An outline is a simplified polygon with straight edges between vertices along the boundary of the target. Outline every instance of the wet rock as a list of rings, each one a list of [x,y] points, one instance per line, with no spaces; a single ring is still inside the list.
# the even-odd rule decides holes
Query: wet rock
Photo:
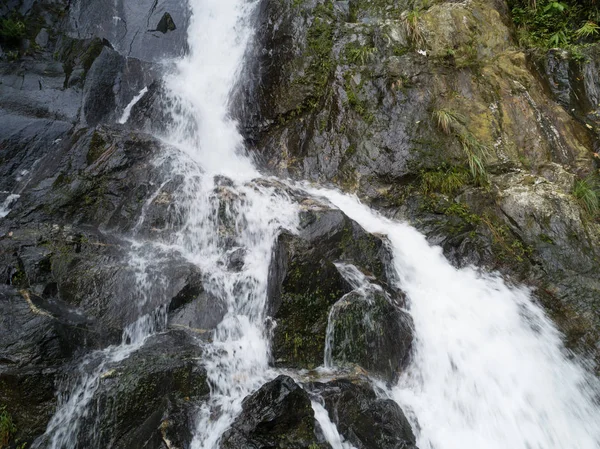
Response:
[[[202,353],[200,346],[184,332],[172,331],[166,334],[156,335],[148,339],[142,348],[123,361],[109,365],[101,376],[88,416],[84,418],[77,447],[162,448],[167,440],[178,447],[189,447],[194,427],[194,407],[210,393],[204,369],[197,363]]]
[[[273,355],[276,365],[282,366],[311,368],[323,364],[327,319],[331,306],[352,289],[335,266],[335,262],[349,262],[382,281],[386,279],[384,264],[389,257],[381,239],[365,232],[361,227],[338,210],[310,206],[301,215],[301,230],[298,236],[284,234],[279,237],[270,271],[269,292],[269,313],[276,319],[273,341]]]
[[[100,0],[91,2],[83,0],[71,1],[67,19],[67,32],[72,37],[80,39],[95,37],[106,39],[111,42],[119,53],[146,61],[159,62],[165,58],[171,58],[183,55],[187,48],[187,39],[186,32],[190,14],[187,4],[172,0],[142,0],[134,5],[115,3],[111,0]],[[165,33],[158,30],[156,25],[166,16],[170,17],[170,21],[165,19],[165,24],[169,32]]]
[[[329,319],[331,333],[328,338],[331,361],[334,365],[343,365],[349,363],[355,363],[372,373],[392,382],[396,379],[407,362],[412,345],[412,321],[409,315],[393,304],[383,291],[372,289],[369,291],[354,291],[344,296],[332,307]]]
[[[321,428],[315,419],[310,399],[307,393],[289,377],[282,375],[264,385],[255,393],[244,400],[241,413],[233,423],[230,430],[226,431],[221,440],[220,447],[224,449],[238,449],[250,447],[261,449],[274,448],[289,449],[330,448],[329,444],[324,441]]]
[[[384,399],[377,396],[372,387],[367,381],[342,379],[324,383],[309,384],[308,388],[321,397],[332,421],[336,426],[341,435],[357,449],[416,449],[416,440],[410,424],[398,404],[390,399]]]
[[[227,312],[227,307],[225,303],[218,298],[203,290],[200,277],[198,276],[186,285],[172,300],[169,307],[169,317],[168,322],[169,326],[177,328],[182,327],[191,330],[199,335],[207,337],[209,332],[217,327]]]
[[[123,57],[116,52],[105,46],[99,55],[95,60],[87,76],[84,92],[83,105],[83,115],[86,123],[91,126],[95,126],[109,115],[113,114],[116,106],[115,95],[113,88],[116,78],[121,71],[124,63]]]
[[[170,103],[165,94],[164,87],[160,82],[154,82],[148,86],[148,90],[139,101],[135,104],[131,110],[131,114],[127,124],[135,128],[151,132],[151,131],[160,133],[165,132],[172,120],[172,118],[169,112]]]
[[[17,291],[12,287],[0,284],[0,401],[12,416],[17,430],[15,436],[23,442],[29,442],[34,437],[43,433],[56,405],[55,382],[60,371],[61,366],[69,360],[77,348],[86,338],[93,338],[92,332],[88,329],[86,320],[63,305],[50,302],[28,290]]]

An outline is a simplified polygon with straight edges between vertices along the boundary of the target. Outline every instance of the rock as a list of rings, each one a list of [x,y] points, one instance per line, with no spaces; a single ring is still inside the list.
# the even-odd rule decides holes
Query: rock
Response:
[[[161,19],[160,20],[157,25],[156,30],[164,34],[170,31],[173,31],[177,28],[171,16],[168,12],[165,12]]]
[[[63,364],[67,362],[85,339],[93,337],[86,320],[63,305],[50,302],[27,290],[16,291],[12,286],[0,285],[0,402],[7,407],[7,411],[12,417],[17,430],[14,436],[23,442],[30,442],[34,437],[43,433],[56,405],[55,382]]]
[[[210,393],[204,369],[197,363],[203,351],[186,333],[172,331],[166,334],[159,334],[149,338],[142,348],[124,360],[107,365],[105,371],[100,377],[98,386],[88,407],[88,413],[83,417],[76,447],[163,448],[166,439],[180,447],[186,447],[190,444],[195,423],[193,407]]]
[[[368,381],[359,379],[353,380],[342,379],[324,383],[313,383],[306,386],[314,393],[320,396],[329,415],[341,435],[357,449],[416,449],[416,442],[414,434],[408,421],[398,404],[392,400],[379,398]]]
[[[331,360],[334,365],[343,365],[349,363],[356,363],[373,374],[378,375],[390,382],[396,380],[402,369],[407,363],[412,345],[412,318],[393,304],[383,291],[374,289],[370,291],[354,291],[345,295],[332,307],[329,317],[329,325],[332,333],[328,335],[328,342]]]
[[[172,121],[169,111],[170,104],[163,84],[159,82],[154,82],[148,86],[148,90],[138,102],[133,107],[127,124],[133,127],[148,132],[164,133]]]
[[[48,45],[49,40],[49,36],[48,31],[46,28],[42,28],[39,32],[35,39],[35,42],[39,47],[44,48]]]
[[[197,281],[192,281],[186,285],[170,303],[168,325],[176,328],[181,327],[187,328],[202,335],[216,328],[227,312],[227,306],[220,300],[209,293],[204,291],[201,284]]]
[[[316,422],[309,395],[289,377],[282,375],[264,385],[255,393],[244,400],[241,413],[232,424],[231,428],[225,432],[221,440],[220,449],[238,449],[251,447],[258,449],[276,448],[285,449],[323,449],[330,448],[329,444],[325,442],[320,425]]]
[[[273,341],[273,357],[277,366],[313,368],[323,363],[327,320],[331,306],[352,289],[335,266],[334,262],[346,262],[351,263],[383,282],[386,278],[384,265],[389,256],[381,239],[365,232],[361,227],[338,210],[316,206],[301,213],[301,230],[299,235],[282,234],[279,238],[270,270],[268,311],[276,319]]]
[[[67,23],[67,32],[71,37],[81,39],[96,37],[110,41],[118,52],[123,55],[150,62],[159,62],[167,58],[173,58],[183,55],[187,50],[187,38],[186,31],[188,26],[190,13],[188,5],[174,0],[142,0],[134,5],[115,3],[111,0],[99,0],[91,2],[84,0],[76,0],[71,2],[68,12]],[[165,19],[167,34],[154,28],[159,23],[166,17],[170,17],[170,20]]]
[[[84,91],[83,106],[83,116],[86,123],[90,126],[94,126],[101,122],[108,116],[114,113],[116,105],[114,87],[118,75],[121,71],[124,63],[124,58],[115,51],[105,46],[92,65],[87,75]]]

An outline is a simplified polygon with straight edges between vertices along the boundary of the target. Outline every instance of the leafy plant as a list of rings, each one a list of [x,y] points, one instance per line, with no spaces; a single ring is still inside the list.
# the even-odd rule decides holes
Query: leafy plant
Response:
[[[430,194],[435,192],[439,192],[446,195],[452,195],[455,193],[469,182],[469,173],[464,167],[456,167],[442,166],[436,170],[430,171],[425,171],[421,173],[421,191],[425,194]]]
[[[517,27],[517,35],[522,46],[546,49],[552,47],[568,48],[574,45],[597,40],[600,36],[600,30],[597,24],[600,19],[600,2],[593,0],[565,0],[561,1],[545,0],[509,0],[512,13],[513,21]]]
[[[0,448],[7,446],[12,436],[16,431],[16,427],[12,419],[12,417],[6,410],[6,406],[0,406]]]
[[[599,34],[600,27],[594,22],[587,20],[585,24],[574,32],[575,36],[579,38],[588,38]]]
[[[467,128],[465,124],[466,119],[462,114],[445,109],[433,110],[433,116],[436,121],[438,126],[444,133],[449,135],[454,134],[460,141],[463,151],[467,158],[469,169],[474,180],[481,184],[486,184],[488,179],[485,167],[485,160],[490,156],[490,151],[488,147],[480,142]]]
[[[600,183],[597,176],[593,175],[586,178],[577,180],[576,181],[574,187],[573,193],[582,207],[592,216],[596,216],[600,211]]]
[[[0,38],[9,41],[15,41],[20,39],[24,37],[26,33],[26,27],[23,21],[12,18],[5,18],[0,20]]]
[[[346,56],[348,61],[355,64],[359,63],[363,65],[373,57],[378,51],[376,47],[362,46],[348,46],[346,50]]]
[[[560,13],[565,11],[568,7],[566,4],[558,1],[551,1],[541,10],[545,13]]]
[[[468,163],[472,177],[480,184],[487,184],[488,177],[484,162],[490,156],[490,151],[488,147],[480,142],[472,133],[465,129],[465,131],[457,136],[460,140],[464,152],[467,157]]]
[[[564,46],[568,44],[569,40],[566,34],[563,30],[559,30],[548,38],[548,44],[551,46],[556,47],[560,47]]]

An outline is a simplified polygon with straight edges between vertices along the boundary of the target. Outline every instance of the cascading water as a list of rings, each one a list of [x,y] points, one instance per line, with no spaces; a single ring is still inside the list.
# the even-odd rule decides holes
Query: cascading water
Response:
[[[382,218],[354,199],[339,192],[312,190],[315,195],[322,195],[369,231],[387,235],[393,252],[393,265],[398,277],[399,286],[407,293],[415,328],[416,346],[410,368],[390,392],[390,396],[412,415],[414,429],[418,429],[418,446],[422,449],[484,448],[489,449],[591,449],[600,447],[600,407],[597,401],[600,394],[600,383],[575,362],[566,358],[559,334],[540,308],[531,301],[530,292],[522,288],[509,287],[497,276],[482,274],[471,268],[457,270],[448,263],[438,247],[431,247],[420,233],[409,226]]]
[[[399,285],[408,295],[416,333],[415,351],[409,369],[389,394],[411,415],[421,449],[590,449],[600,447],[600,411],[593,399],[600,391],[596,382],[576,363],[565,358],[557,331],[523,289],[508,287],[501,279],[469,269],[456,270],[444,259],[439,248],[429,247],[423,236],[411,227],[382,218],[352,198],[336,192],[304,187],[308,194],[326,198],[369,231],[388,235]],[[238,415],[244,398],[278,373],[269,368],[268,324],[265,312],[267,281],[273,243],[280,229],[295,230],[298,223],[298,207],[290,197],[271,180],[251,181],[261,176],[245,151],[235,121],[229,116],[228,101],[252,30],[248,21],[256,2],[240,0],[190,0],[192,18],[188,32],[190,53],[165,80],[175,123],[164,139],[180,151],[163,157],[162,165],[184,180],[173,194],[172,232],[155,244],[177,251],[202,270],[205,290],[225,306],[226,314],[206,346],[203,359],[211,389],[210,399],[199,408],[192,448],[217,449],[221,435]],[[165,327],[165,308],[159,308],[157,316],[143,317],[124,336],[122,345],[89,355],[81,365],[82,372],[49,425],[46,437],[50,448],[75,448],[80,424],[106,365],[126,357],[142,345],[147,336]],[[313,401],[313,409],[329,443],[336,449],[348,449],[322,405]],[[367,281],[350,268],[339,266],[355,289]],[[145,271],[142,259],[138,271]],[[141,216],[136,231],[144,223]],[[239,262],[230,263],[234,254]]]

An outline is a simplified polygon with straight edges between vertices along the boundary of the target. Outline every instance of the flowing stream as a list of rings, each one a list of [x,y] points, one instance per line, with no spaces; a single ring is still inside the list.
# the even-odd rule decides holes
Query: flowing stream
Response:
[[[409,226],[382,218],[354,198],[334,191],[296,184],[315,198],[325,198],[369,231],[388,235],[399,285],[407,294],[415,328],[416,344],[410,368],[388,394],[402,406],[411,420],[421,449],[597,449],[600,445],[600,411],[595,399],[600,392],[597,382],[576,362],[566,359],[559,334],[525,289],[507,286],[500,278],[470,269],[455,270],[436,247],[430,247],[423,236]],[[263,179],[245,149],[235,121],[229,115],[229,95],[238,76],[252,31],[250,17],[257,3],[240,0],[189,0],[192,16],[188,32],[190,52],[165,80],[171,99],[174,127],[162,138],[180,151],[165,157],[165,165],[184,180],[173,196],[178,211],[172,233],[155,244],[174,249],[202,269],[206,291],[223,303],[226,313],[203,357],[211,390],[210,399],[199,408],[192,446],[196,449],[218,449],[220,437],[240,412],[243,399],[279,373],[269,367],[269,334],[266,306],[268,272],[273,245],[282,228],[292,232],[298,227],[298,205],[268,177]],[[81,375],[69,390],[47,430],[48,448],[75,448],[79,426],[107,363],[124,359],[143,344],[148,336],[165,328],[165,310],[159,309],[150,319],[146,315],[124,332],[123,344],[89,355],[81,364]],[[313,409],[329,443],[336,449],[349,449],[321,405],[313,401]],[[364,281],[350,267],[338,266],[346,275]],[[231,264],[234,254],[240,263]]]

